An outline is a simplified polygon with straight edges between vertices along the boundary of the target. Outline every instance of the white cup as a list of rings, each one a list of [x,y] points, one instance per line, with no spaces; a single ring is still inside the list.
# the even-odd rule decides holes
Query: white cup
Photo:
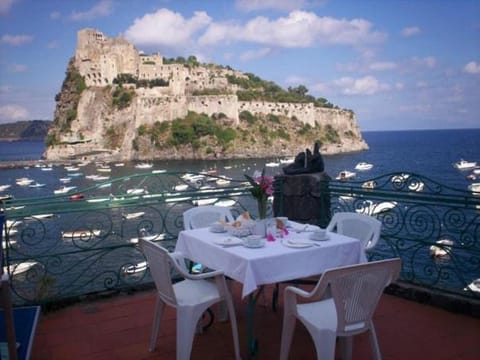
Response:
[[[264,240],[264,239],[262,236],[258,235],[250,235],[244,239],[244,242],[245,246],[250,247],[258,247],[262,245]]]
[[[314,231],[312,235],[313,238],[318,240],[322,240],[326,238],[327,233],[325,229],[320,229],[315,231]]]

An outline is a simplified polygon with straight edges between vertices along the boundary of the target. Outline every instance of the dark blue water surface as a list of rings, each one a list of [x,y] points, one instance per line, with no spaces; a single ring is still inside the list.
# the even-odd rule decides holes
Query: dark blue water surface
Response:
[[[465,190],[470,182],[465,178],[469,171],[458,171],[452,164],[462,159],[480,162],[480,129],[462,129],[460,130],[443,130],[364,132],[363,136],[369,146],[369,150],[360,152],[338,155],[324,156],[326,172],[334,178],[341,170],[354,170],[355,165],[361,161],[372,163],[374,167],[370,171],[357,172],[356,180],[362,180],[393,172],[411,172],[428,177],[441,183]],[[34,167],[10,169],[0,169],[0,184],[10,184],[13,186],[7,191],[18,197],[52,195],[54,189],[60,187],[59,178],[64,177],[69,173],[61,166],[55,166],[53,171],[46,172]],[[218,175],[226,175],[238,179],[243,178],[243,173],[251,173],[264,167],[265,163],[279,160],[278,159],[247,159],[204,161],[155,161],[153,170],[158,169],[185,171],[201,171],[214,168],[218,169]],[[45,148],[44,142],[0,142],[0,162],[7,162],[17,160],[33,160],[40,159]],[[149,170],[139,170],[134,168],[134,162],[126,162],[124,167],[112,167],[111,178]],[[45,188],[29,188],[15,185],[15,179],[25,176],[30,177],[41,183],[48,183]],[[80,187],[93,185],[92,181],[80,177],[72,180],[72,184]],[[80,169],[86,175],[95,173],[95,163]],[[282,167],[266,167],[267,172],[273,174],[282,172]]]

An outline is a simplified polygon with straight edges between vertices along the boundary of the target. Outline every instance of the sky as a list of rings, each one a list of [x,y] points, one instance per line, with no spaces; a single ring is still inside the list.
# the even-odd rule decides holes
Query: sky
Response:
[[[55,95],[60,91],[69,59],[75,54],[78,29],[95,28],[110,37],[124,37],[139,50],[149,54],[159,51],[165,58],[195,55],[200,61],[230,66],[235,69],[254,74],[265,80],[273,81],[284,88],[305,85],[312,96],[325,98],[338,107],[353,110],[362,131],[385,130],[480,128],[480,0],[76,0],[0,0],[0,123],[37,119],[52,120],[55,108]]]

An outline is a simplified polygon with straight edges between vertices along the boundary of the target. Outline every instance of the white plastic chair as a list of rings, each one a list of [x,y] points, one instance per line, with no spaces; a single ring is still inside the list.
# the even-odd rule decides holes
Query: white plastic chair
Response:
[[[196,326],[204,312],[213,304],[223,301],[227,304],[231,324],[235,355],[235,359],[240,359],[238,332],[233,302],[222,271],[216,271],[193,275],[188,273],[182,265],[185,261],[181,253],[169,253],[168,250],[148,240],[140,239],[139,244],[146,259],[157,290],[157,296],[153,327],[150,342],[149,351],[155,351],[161,320],[165,305],[176,307],[177,315],[176,346],[176,360],[188,360],[190,357]],[[172,267],[177,272],[185,279],[179,282],[172,284],[171,273]],[[212,345],[212,351],[216,348]]]
[[[221,206],[211,205],[200,206],[191,208],[187,210],[183,213],[184,227],[187,230],[204,227],[207,227],[220,220],[229,222],[233,222],[234,218],[229,208]]]
[[[333,216],[326,229],[328,232],[336,232],[348,236],[356,238],[362,241],[365,250],[370,250],[377,244],[380,237],[382,224],[381,222],[375,218],[368,215],[351,212],[336,212]]]
[[[336,336],[340,337],[343,353],[343,359],[351,359],[352,351],[352,336],[369,331],[371,345],[375,359],[380,360],[381,356],[373,322],[373,314],[385,287],[398,278],[402,261],[398,258],[338,268],[325,271],[315,287],[310,293],[299,288],[290,286],[285,289],[284,296],[284,314],[282,334],[280,360],[286,360],[289,353],[297,318],[304,324],[312,337],[319,360],[333,360],[335,355]],[[300,297],[301,303],[296,302]]]

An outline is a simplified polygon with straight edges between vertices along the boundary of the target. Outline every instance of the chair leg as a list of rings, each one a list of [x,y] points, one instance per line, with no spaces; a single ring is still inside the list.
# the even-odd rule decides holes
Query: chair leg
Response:
[[[176,360],[189,360],[190,358],[192,347],[196,329],[204,310],[200,309],[193,309],[178,307],[177,310],[177,316],[176,347]]]
[[[296,317],[291,314],[284,314],[281,339],[280,360],[287,360],[289,354],[294,331],[296,324]]]
[[[353,347],[353,337],[351,336],[348,336],[344,337],[340,337],[339,339],[342,356],[342,360],[350,360],[352,359]]]
[[[233,341],[234,345],[235,359],[237,360],[241,360],[239,342],[238,328],[234,307],[233,302],[231,297],[229,297],[221,304],[225,304],[227,307],[230,319],[231,324]]]
[[[152,352],[155,350],[158,337],[159,329],[164,308],[165,305],[158,295],[157,295],[154,315],[154,319],[151,337],[150,342],[149,351]]]
[[[381,354],[375,329],[375,328],[372,321],[370,324],[370,328],[369,335],[372,351],[376,360],[381,360]]]

